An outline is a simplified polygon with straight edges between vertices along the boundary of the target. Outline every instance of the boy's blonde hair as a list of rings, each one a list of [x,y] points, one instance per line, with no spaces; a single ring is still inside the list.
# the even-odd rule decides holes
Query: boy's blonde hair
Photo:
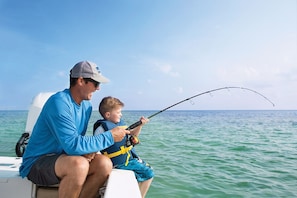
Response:
[[[117,98],[110,96],[106,96],[108,97],[104,97],[101,101],[99,105],[99,112],[104,119],[106,117],[104,116],[106,112],[110,112],[111,111],[115,108],[121,106],[119,107],[123,107],[124,105],[124,103]]]

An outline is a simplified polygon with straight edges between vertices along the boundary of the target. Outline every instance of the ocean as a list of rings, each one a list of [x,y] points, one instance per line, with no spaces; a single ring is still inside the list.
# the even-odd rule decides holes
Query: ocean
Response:
[[[174,111],[168,110],[152,118],[143,128],[139,138],[141,143],[135,147],[140,157],[154,168],[155,177],[146,198],[195,198],[199,197],[208,198],[248,198],[297,197],[297,111],[279,111],[275,110],[255,111],[250,110],[238,111]],[[28,111],[0,111],[0,156],[15,156],[15,145],[20,136],[24,132]],[[123,117],[128,125],[138,121],[140,116],[149,116],[157,111],[123,111]],[[99,117],[98,112],[93,111],[88,130],[88,135],[92,135],[92,125]]]

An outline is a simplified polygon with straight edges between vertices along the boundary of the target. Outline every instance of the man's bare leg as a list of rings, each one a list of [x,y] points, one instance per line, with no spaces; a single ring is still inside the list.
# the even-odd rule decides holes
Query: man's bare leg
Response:
[[[150,186],[153,180],[153,178],[150,179],[143,182],[139,182],[139,186],[142,197],[143,198],[146,196],[146,192],[147,193]]]
[[[96,197],[98,190],[104,183],[110,173],[112,169],[112,164],[109,158],[100,155],[96,155],[94,159],[90,163],[85,157],[79,156],[71,156],[61,155],[57,160],[55,166],[55,171],[57,175],[61,180],[59,187],[59,198],[65,198],[69,197],[73,198],[82,197]]]
[[[61,180],[59,186],[59,197],[62,198],[72,197],[74,198],[78,198],[82,188],[88,173],[89,169],[89,164],[87,160],[83,157],[81,156],[73,156],[61,155],[57,160],[55,164],[55,170],[56,174]]]
[[[112,170],[112,164],[111,160],[107,157],[103,155],[97,154],[94,158],[90,163],[90,167],[86,182],[85,183],[81,192],[80,197],[81,198],[87,198],[94,197],[98,196],[99,188],[103,186],[106,181]]]

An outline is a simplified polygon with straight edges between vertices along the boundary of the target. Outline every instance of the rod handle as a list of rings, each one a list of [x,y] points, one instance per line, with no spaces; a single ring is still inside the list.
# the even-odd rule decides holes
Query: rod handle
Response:
[[[126,130],[130,130],[135,128],[141,125],[142,123],[140,120],[131,125],[127,128],[126,129]]]

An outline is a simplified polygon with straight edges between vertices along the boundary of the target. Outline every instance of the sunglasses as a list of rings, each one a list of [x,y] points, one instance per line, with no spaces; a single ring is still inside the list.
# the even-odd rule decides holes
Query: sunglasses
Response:
[[[84,78],[85,82],[89,82],[93,83],[96,88],[100,85],[100,82],[98,82],[90,78]]]

